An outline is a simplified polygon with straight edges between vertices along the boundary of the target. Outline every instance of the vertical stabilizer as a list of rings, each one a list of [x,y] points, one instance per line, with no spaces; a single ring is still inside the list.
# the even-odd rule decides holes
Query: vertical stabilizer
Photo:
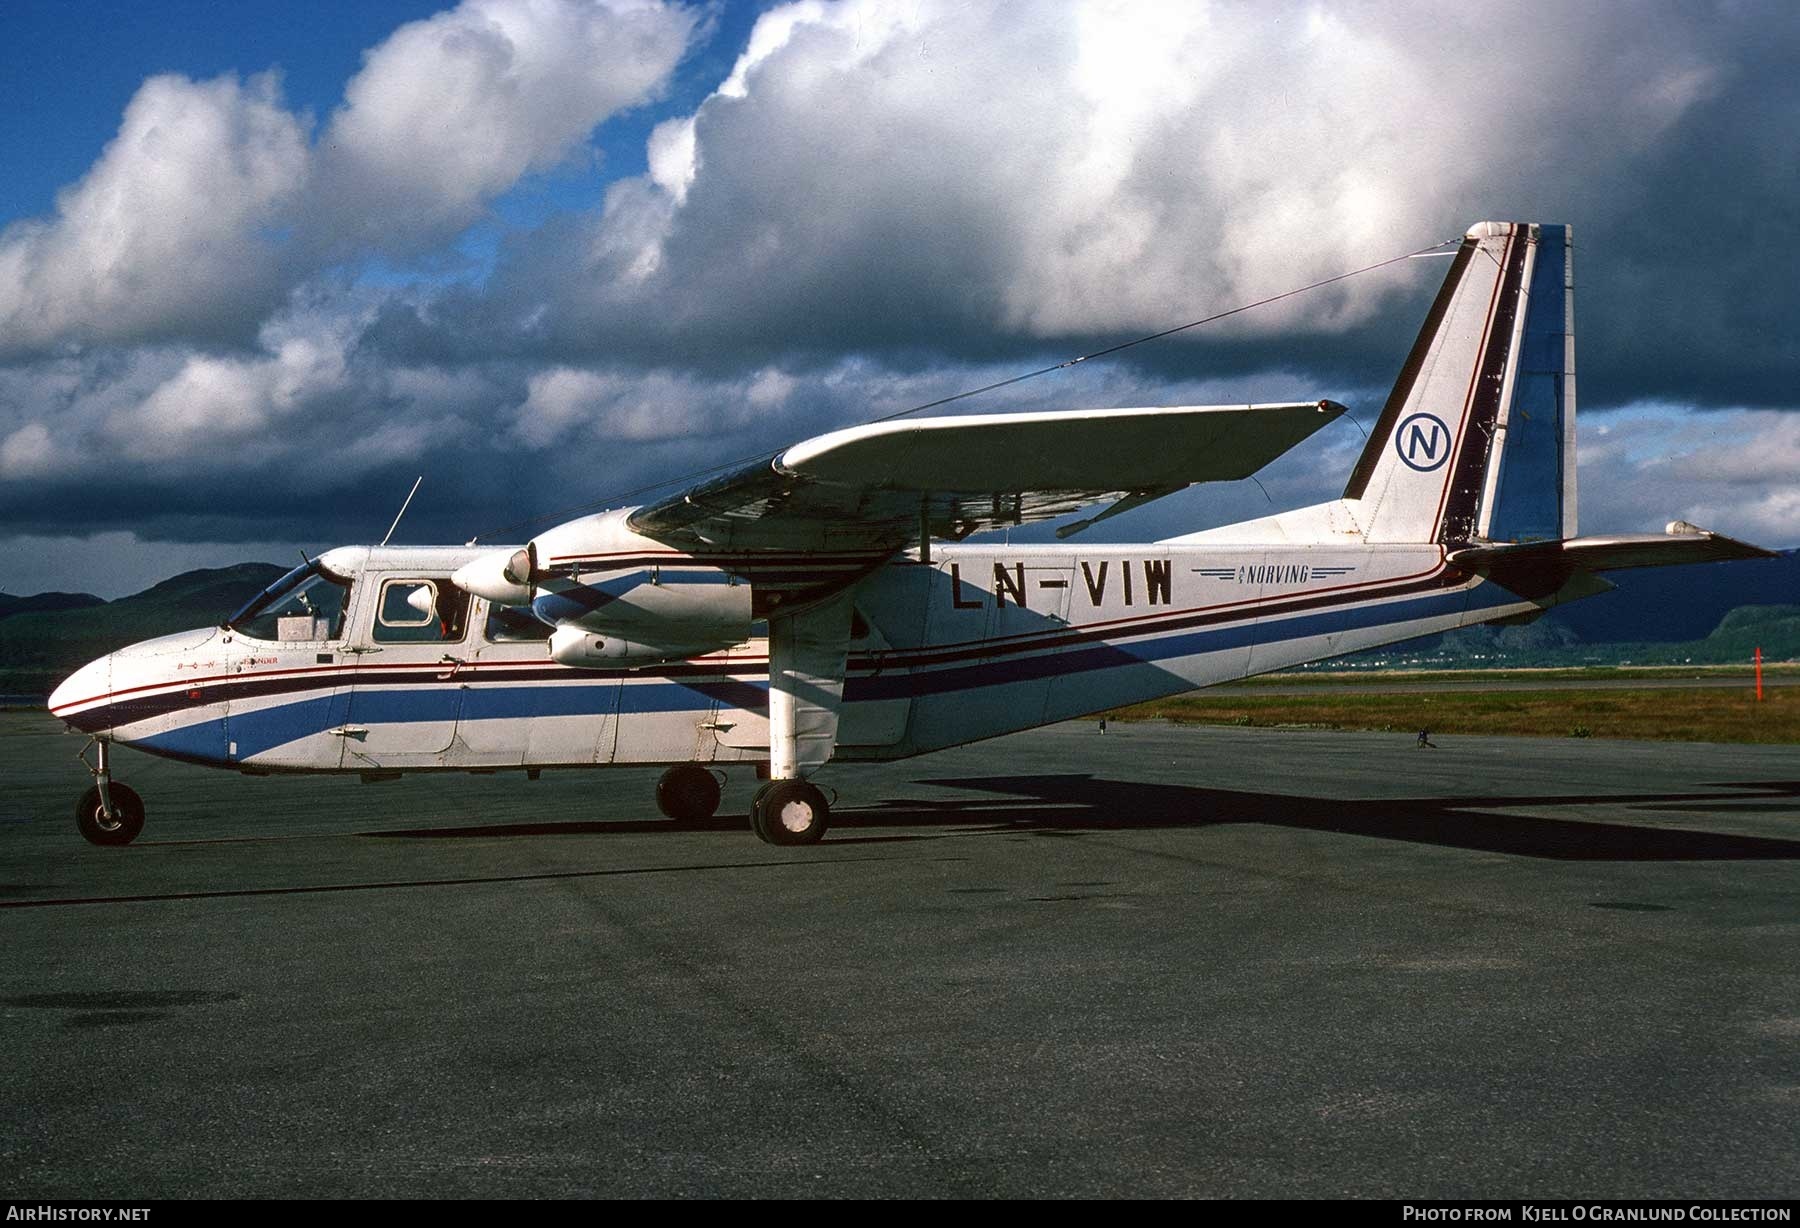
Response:
[[[1344,492],[1343,507],[1369,543],[1557,540],[1575,533],[1573,316],[1571,238],[1566,226],[1486,222],[1469,229]]]
[[[1572,238],[1569,226],[1532,227],[1522,324],[1496,427],[1477,534],[1480,539],[1499,542],[1524,542],[1575,538],[1577,532],[1575,473],[1575,393]]]

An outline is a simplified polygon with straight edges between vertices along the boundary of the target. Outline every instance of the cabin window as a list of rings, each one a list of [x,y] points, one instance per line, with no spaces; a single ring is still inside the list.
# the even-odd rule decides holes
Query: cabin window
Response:
[[[341,638],[351,585],[348,581],[327,573],[316,560],[297,567],[264,590],[224,623],[227,627],[247,638],[279,642],[320,642]]]
[[[486,638],[491,642],[497,643],[543,641],[550,637],[554,628],[534,617],[528,609],[498,605],[490,605],[485,630]]]
[[[468,595],[455,587],[428,579],[388,580],[383,584],[374,629],[374,640],[386,643],[445,643],[461,641],[464,636],[469,602]]]

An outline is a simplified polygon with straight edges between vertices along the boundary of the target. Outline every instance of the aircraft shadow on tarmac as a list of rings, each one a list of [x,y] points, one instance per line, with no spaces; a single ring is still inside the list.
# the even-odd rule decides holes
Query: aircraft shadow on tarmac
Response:
[[[861,842],[931,838],[926,829],[1073,837],[1084,832],[1258,824],[1558,860],[1651,861],[1800,859],[1800,841],[1678,828],[1493,812],[1524,809],[1606,806],[1653,812],[1800,813],[1800,781],[1719,784],[1714,792],[1693,793],[1343,799],[1243,792],[1181,785],[1107,780],[1082,773],[937,779],[920,783],[1007,797],[1006,801],[904,799],[835,810],[833,832],[848,837],[859,827],[911,828],[914,835],[860,837]],[[722,815],[699,823],[575,821],[370,831],[364,836],[438,838],[741,830],[741,816]]]

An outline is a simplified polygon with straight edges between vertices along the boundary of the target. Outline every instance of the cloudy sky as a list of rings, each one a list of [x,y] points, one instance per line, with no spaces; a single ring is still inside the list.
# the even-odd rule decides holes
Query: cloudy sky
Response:
[[[1799,24],[1790,3],[1229,3],[852,0],[779,4],[516,0],[109,5],[10,0],[0,7],[0,590],[68,588],[119,596],[183,568],[380,538],[415,474],[426,481],[396,541],[519,540],[516,523],[939,397],[1453,237],[1483,217],[1570,222],[1577,236],[1583,530],[1651,530],[1675,516],[1775,545],[1800,543],[1800,278],[1791,245],[1800,225]],[[1445,265],[1420,259],[966,404],[972,410],[1337,398],[1371,421]],[[1114,538],[1163,536],[1335,495],[1362,439],[1344,420],[1251,482],[1195,490],[1102,526]]]

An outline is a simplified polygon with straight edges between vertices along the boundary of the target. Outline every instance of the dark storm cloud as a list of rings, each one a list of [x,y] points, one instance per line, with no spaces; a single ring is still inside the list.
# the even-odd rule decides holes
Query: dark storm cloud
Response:
[[[1695,106],[1642,161],[1641,175],[1620,184],[1583,184],[1580,200],[1597,218],[1578,238],[1583,375],[1616,392],[1611,400],[1653,399],[1711,404],[1794,407],[1800,379],[1800,279],[1792,275],[1790,252],[1800,227],[1800,164],[1788,135],[1800,128],[1800,94],[1789,75],[1800,56],[1800,27],[1792,12],[1763,9],[1734,28],[1731,55],[1715,93]]]
[[[930,400],[1254,300],[1446,238],[1483,217],[1565,221],[1576,226],[1581,390],[1589,409],[1649,401],[1691,407],[1796,407],[1800,294],[1784,253],[1800,220],[1799,95],[1789,84],[1800,32],[1786,5],[1347,4],[1298,7],[1079,3],[794,5],[765,14],[736,68],[699,107],[656,128],[645,175],[612,182],[601,207],[509,233],[490,274],[478,282],[357,278],[356,251],[429,256],[500,194],[577,148],[595,122],[659,90],[701,22],[682,8],[598,10],[474,1],[382,44],[316,141],[267,81],[147,84],[112,145],[56,216],[0,235],[0,518],[16,535],[116,528],[191,540],[361,539],[378,534],[416,472],[429,474],[406,533],[447,540]],[[1332,395],[1372,414],[1446,265],[1424,259],[1391,267],[961,408],[1190,403]],[[1709,484],[1727,522],[1779,523],[1781,476]],[[1346,446],[1331,442],[1276,483],[1280,494],[1331,485]],[[1639,453],[1607,452],[1610,477],[1650,463]],[[1676,415],[1637,422],[1677,444]]]
[[[1796,26],[1778,6],[1555,7],[1461,15],[1433,6],[1342,6],[1274,20],[1245,10],[1201,10],[1155,22],[1056,20],[1075,10],[1043,5],[1029,22],[1010,12],[925,7],[913,22],[855,5],[795,19],[692,116],[659,130],[649,178],[616,184],[604,210],[515,237],[488,284],[386,313],[373,338],[399,355],[507,354],[543,362],[626,361],[718,371],[768,363],[815,364],[858,351],[898,364],[993,361],[1079,351],[1239,304],[1444,237],[1485,216],[1572,222],[1578,231],[1582,372],[1602,404],[1675,395],[1702,405],[1790,405],[1800,357],[1780,323],[1800,315],[1796,280],[1768,273],[1800,217],[1800,165],[1786,150],[1800,107],[1784,68],[1800,51]],[[1237,374],[1301,356],[1326,379],[1372,382],[1393,369],[1397,321],[1416,317],[1420,278],[1389,269],[1132,358],[1158,372]]]

